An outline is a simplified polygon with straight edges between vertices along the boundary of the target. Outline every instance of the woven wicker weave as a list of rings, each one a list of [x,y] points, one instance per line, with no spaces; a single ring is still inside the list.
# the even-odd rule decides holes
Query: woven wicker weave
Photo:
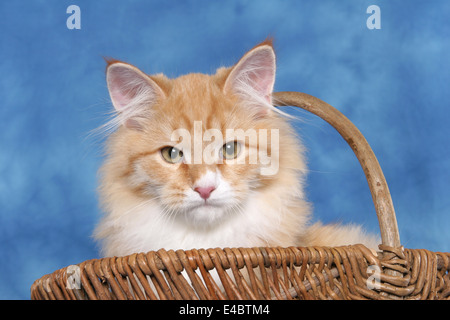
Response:
[[[322,118],[335,128],[348,143],[359,160],[368,181],[379,223],[382,241],[377,254],[360,244],[342,247],[306,247],[224,248],[169,251],[162,250],[117,257],[90,260],[58,270],[35,281],[31,288],[31,299],[47,299],[196,299],[353,299],[450,299],[450,253],[441,253],[420,249],[406,249],[401,246],[395,213],[388,187],[378,162],[369,145],[357,128],[341,113],[323,101],[306,94],[294,92],[280,92],[273,95],[278,106],[294,106],[302,108]]]

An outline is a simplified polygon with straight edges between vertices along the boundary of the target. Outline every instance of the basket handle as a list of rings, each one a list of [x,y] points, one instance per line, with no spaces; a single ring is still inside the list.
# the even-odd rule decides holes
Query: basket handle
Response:
[[[381,233],[382,243],[384,245],[396,248],[401,246],[398,228],[393,204],[386,180],[377,159],[370,146],[364,137],[354,124],[338,110],[320,99],[304,93],[294,92],[277,92],[272,94],[274,106],[293,106],[301,108],[308,111],[321,118],[333,126],[351,147],[359,161],[363,169],[368,182],[377,215]]]

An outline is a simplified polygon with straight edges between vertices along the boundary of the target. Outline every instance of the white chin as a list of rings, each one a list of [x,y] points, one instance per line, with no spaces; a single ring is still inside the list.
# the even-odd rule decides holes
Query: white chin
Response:
[[[190,209],[186,213],[186,217],[187,221],[197,227],[210,227],[215,225],[213,224],[220,222],[226,214],[226,210],[224,206],[215,205],[203,204]]]

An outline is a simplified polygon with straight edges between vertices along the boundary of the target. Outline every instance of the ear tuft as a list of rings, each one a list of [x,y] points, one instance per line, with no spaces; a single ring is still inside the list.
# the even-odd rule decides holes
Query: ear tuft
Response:
[[[106,78],[109,92],[114,107],[121,118],[122,124],[133,123],[132,128],[137,128],[136,121],[128,121],[132,118],[146,117],[152,105],[159,99],[164,97],[164,93],[158,85],[145,74],[141,71],[133,66],[116,60],[109,60],[108,62]]]
[[[228,76],[224,86],[224,92],[237,94],[248,100],[259,103],[261,108],[257,113],[267,113],[268,109],[272,108],[272,94],[275,80],[276,66],[276,57],[273,49],[271,40],[266,40],[245,54],[233,68]]]

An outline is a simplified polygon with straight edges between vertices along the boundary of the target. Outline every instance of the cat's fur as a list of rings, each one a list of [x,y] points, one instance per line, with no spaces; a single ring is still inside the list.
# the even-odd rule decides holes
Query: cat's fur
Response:
[[[117,61],[110,61],[107,68],[107,81],[112,101],[117,113],[115,124],[118,128],[108,139],[106,160],[101,170],[100,199],[105,213],[95,232],[95,237],[101,242],[102,254],[106,256],[118,256],[161,249],[180,249],[224,247],[293,246],[332,246],[359,243],[375,248],[378,242],[375,236],[366,235],[359,226],[309,224],[311,210],[303,190],[305,175],[307,171],[303,154],[304,149],[286,117],[278,112],[272,105],[271,95],[275,79],[275,55],[271,41],[265,41],[246,53],[234,67],[218,69],[215,75],[189,74],[172,80],[161,74],[149,76],[131,65]],[[261,175],[262,164],[215,163],[211,164],[166,163],[161,154],[161,148],[175,145],[170,136],[176,129],[183,128],[193,133],[195,121],[201,121],[203,131],[214,128],[224,131],[228,128],[279,130],[279,158],[277,174]],[[194,189],[199,186],[206,187],[210,185],[216,187],[206,202]]]

